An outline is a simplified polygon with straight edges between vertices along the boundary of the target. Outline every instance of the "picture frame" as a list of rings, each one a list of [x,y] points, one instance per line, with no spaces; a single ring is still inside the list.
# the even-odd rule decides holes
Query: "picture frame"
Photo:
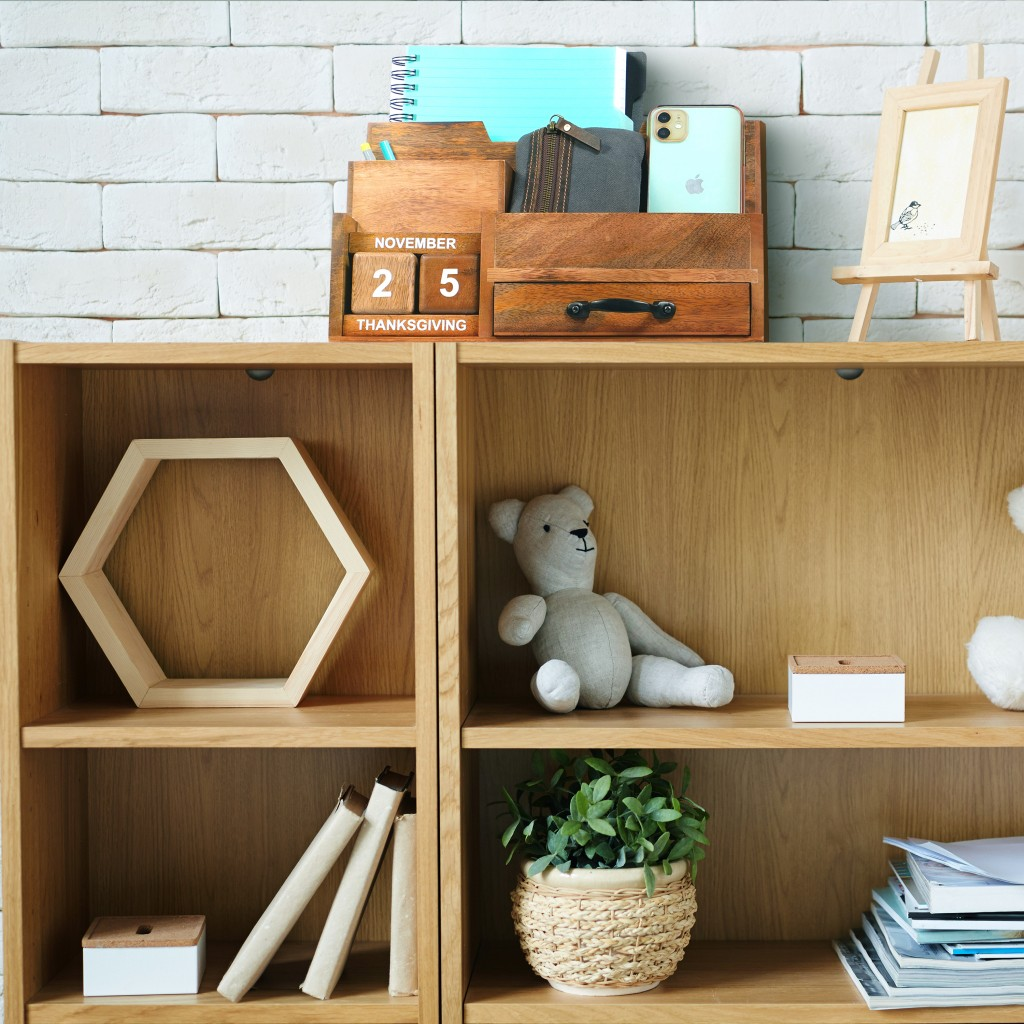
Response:
[[[939,52],[926,49],[917,84],[885,91],[860,265],[834,268],[832,277],[837,283],[862,285],[848,340],[864,341],[880,283],[963,280],[965,287],[965,340],[1000,340],[993,285],[999,270],[988,258],[987,243],[1008,89],[1006,77],[984,78],[984,50],[979,43],[968,47],[968,77],[960,82],[934,84]]]

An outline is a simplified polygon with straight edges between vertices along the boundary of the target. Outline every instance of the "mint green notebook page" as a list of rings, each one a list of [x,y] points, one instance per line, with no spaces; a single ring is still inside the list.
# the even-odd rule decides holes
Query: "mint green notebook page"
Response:
[[[632,122],[623,110],[626,86],[626,49],[615,47],[499,47],[427,46],[408,48],[407,53],[417,58],[406,66],[416,74],[409,80],[417,87],[406,96],[416,102],[405,107],[406,119],[417,121],[483,121],[492,141],[515,141],[528,132],[544,126],[554,114],[587,127],[632,128]]]

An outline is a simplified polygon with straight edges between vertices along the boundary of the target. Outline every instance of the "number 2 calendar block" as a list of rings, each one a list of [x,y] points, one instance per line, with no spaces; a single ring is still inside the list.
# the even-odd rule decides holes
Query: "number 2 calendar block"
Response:
[[[479,280],[479,258],[475,255],[442,255],[426,254],[420,257],[419,286],[419,311],[433,313],[476,313],[478,308]]]
[[[415,307],[416,267],[417,257],[410,253],[381,254],[370,252],[360,252],[352,255],[351,274],[351,312],[356,313],[412,313]]]

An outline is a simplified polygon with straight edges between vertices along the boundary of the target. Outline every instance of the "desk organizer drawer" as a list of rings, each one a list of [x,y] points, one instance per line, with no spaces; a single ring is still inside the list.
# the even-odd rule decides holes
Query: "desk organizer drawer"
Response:
[[[749,283],[689,282],[622,282],[612,283],[498,283],[493,286],[494,336],[517,335],[587,336],[604,335],[696,335],[742,339],[749,337],[751,322],[751,291]]]

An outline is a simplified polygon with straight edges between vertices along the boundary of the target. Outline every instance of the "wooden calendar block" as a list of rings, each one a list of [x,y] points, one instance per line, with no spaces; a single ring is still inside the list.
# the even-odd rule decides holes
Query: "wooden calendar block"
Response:
[[[356,313],[412,313],[415,308],[416,268],[417,257],[410,253],[385,253],[366,252],[352,254],[351,312]]]
[[[478,311],[479,289],[479,257],[475,255],[442,255],[426,254],[420,257],[419,300],[418,310],[422,312],[439,313],[474,313]]]

